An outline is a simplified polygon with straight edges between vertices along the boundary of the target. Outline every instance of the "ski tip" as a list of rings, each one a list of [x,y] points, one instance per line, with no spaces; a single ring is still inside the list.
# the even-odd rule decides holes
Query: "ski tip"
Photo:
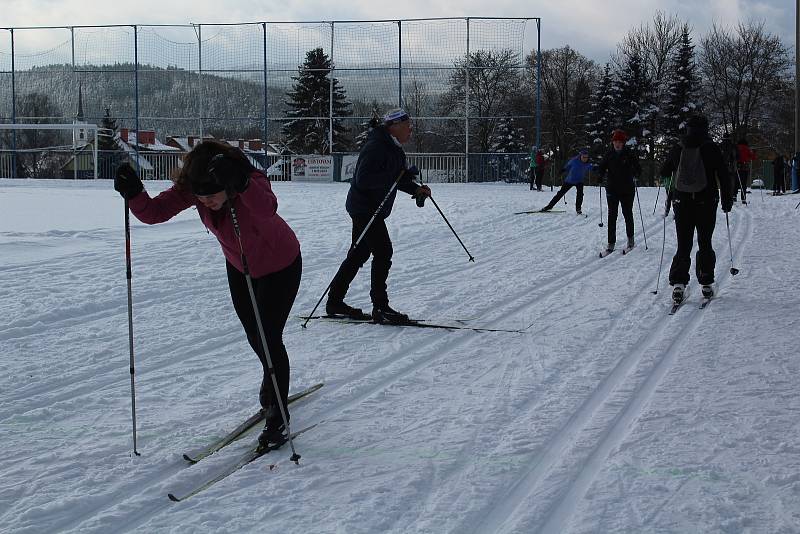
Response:
[[[198,461],[188,455],[186,454],[184,454],[182,455],[184,460],[191,464],[194,464]]]
[[[174,495],[175,494],[170,493],[169,492],[168,497],[172,502],[179,502],[182,500]]]

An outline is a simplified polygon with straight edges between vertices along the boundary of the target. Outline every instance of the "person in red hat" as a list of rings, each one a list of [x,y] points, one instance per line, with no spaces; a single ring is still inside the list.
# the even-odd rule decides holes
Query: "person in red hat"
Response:
[[[598,174],[600,181],[605,180],[606,194],[608,209],[608,242],[606,250],[610,252],[614,250],[616,239],[616,223],[620,206],[625,220],[628,250],[634,246],[634,226],[633,205],[635,197],[635,179],[642,171],[636,154],[626,146],[627,136],[624,131],[617,129],[612,133],[612,148],[604,156],[598,166]]]

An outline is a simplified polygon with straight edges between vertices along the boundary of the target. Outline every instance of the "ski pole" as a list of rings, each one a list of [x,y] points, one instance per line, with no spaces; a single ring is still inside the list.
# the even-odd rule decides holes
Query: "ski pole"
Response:
[[[228,199],[235,234],[239,245],[243,268],[244,273],[255,318],[260,340],[264,353],[278,406],[288,435],[288,440],[292,453],[290,460],[296,464],[299,464],[300,455],[296,452],[293,441],[290,425],[275,373],[273,364],[269,349],[267,345],[266,338],[253,286],[245,253],[243,247],[238,219],[233,205],[232,192],[226,191]]]
[[[603,192],[602,194],[603,187],[601,182],[599,186],[600,200],[600,222],[597,226],[602,227],[604,226],[603,219]]]
[[[661,188],[659,185],[657,192],[657,196],[655,200],[654,205],[653,215],[655,215],[659,198],[660,194],[660,190]]]
[[[431,195],[430,199],[448,226],[451,230],[462,247],[468,255],[470,262],[474,262],[474,258],[467,249],[458,235],[436,202]]]
[[[647,243],[645,225],[644,227],[643,213],[641,207],[640,199],[638,191],[638,187],[636,181],[634,181],[636,196],[640,214],[640,219],[642,226],[642,230],[644,238],[645,246],[645,250],[649,249],[648,248]]]
[[[126,263],[127,293],[128,326],[129,350],[129,366],[131,390],[132,433],[133,441],[133,455],[141,456],[137,449],[136,418],[135,387],[135,373],[134,356],[133,333],[132,304],[132,282],[130,224],[129,202],[126,197],[124,204],[125,243]]]
[[[666,183],[661,185],[665,185],[665,189],[668,190],[672,187],[671,186],[674,176],[674,172],[669,178],[669,179]],[[657,208],[658,201],[659,199],[661,186],[659,186],[656,199],[654,203],[654,208],[653,215],[655,215]]]
[[[667,215],[665,212],[663,220],[663,225],[662,246],[660,258],[657,278],[656,289],[652,293],[657,296],[660,283],[660,276],[662,269],[664,253],[665,249],[666,227],[666,221]]]
[[[380,211],[392,193],[396,188],[405,171],[404,168],[399,174],[378,207],[375,211],[362,232],[355,242],[353,243],[348,251],[348,254],[358,246],[364,237]],[[328,293],[332,285],[335,277],[330,282],[312,310],[302,325],[302,328],[306,328],[308,323],[325,297]]]
[[[742,180],[737,166],[736,171],[736,172],[739,183],[742,193],[742,203],[743,205],[747,205],[746,196],[746,191],[744,188]]]
[[[729,217],[727,211],[725,214],[726,218],[726,222],[729,244],[730,254],[731,260],[731,264],[730,273],[735,276],[739,273],[738,269],[734,267],[733,262],[733,257],[731,237],[730,230]]]

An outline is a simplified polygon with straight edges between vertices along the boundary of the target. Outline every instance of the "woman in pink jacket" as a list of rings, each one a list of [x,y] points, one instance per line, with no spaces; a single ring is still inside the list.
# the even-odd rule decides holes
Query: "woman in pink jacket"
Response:
[[[114,184],[116,190],[128,201],[131,212],[143,223],[154,224],[166,221],[187,208],[195,207],[204,225],[219,241],[226,260],[227,276],[233,304],[251,345],[263,365],[263,377],[260,390],[260,403],[266,417],[266,425],[258,440],[265,446],[285,442],[285,430],[275,394],[246,282],[242,253],[246,259],[268,348],[276,375],[281,402],[286,409],[290,372],[289,360],[282,338],[283,330],[299,288],[302,266],[299,243],[293,231],[277,213],[278,202],[265,175],[255,169],[239,149],[216,141],[203,141],[185,156],[182,167],[173,174],[173,186],[153,198],[147,193],[133,168],[125,163],[118,169]],[[230,206],[235,210],[241,235],[241,248],[234,227]]]

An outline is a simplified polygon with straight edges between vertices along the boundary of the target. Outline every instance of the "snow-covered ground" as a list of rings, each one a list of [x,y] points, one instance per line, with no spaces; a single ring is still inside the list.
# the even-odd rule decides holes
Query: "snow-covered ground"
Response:
[[[236,460],[253,443],[251,436],[190,467],[180,456],[224,434],[255,410],[261,371],[231,307],[220,248],[191,209],[165,224],[147,227],[132,219],[133,295],[139,457],[133,457],[123,216],[123,204],[110,182],[30,181],[1,180],[0,195],[0,531],[18,533],[202,532],[381,533],[800,532],[800,360],[797,355],[800,321],[798,196],[763,197],[756,191],[749,206],[736,205],[730,217],[734,265],[742,271],[733,278],[724,215],[720,213],[716,235],[718,298],[702,311],[695,282],[686,305],[670,318],[666,272],[676,243],[670,217],[659,294],[654,295],[662,241],[662,218],[652,215],[656,189],[641,189],[648,249],[644,247],[637,209],[638,247],[628,256],[596,257],[604,241],[597,188],[586,188],[585,218],[574,214],[572,191],[564,214],[512,215],[545,205],[552,193],[534,193],[521,184],[433,185],[435,198],[477,261],[472,264],[432,204],[420,209],[402,193],[388,222],[395,252],[389,287],[394,308],[435,322],[524,330],[520,333],[453,331],[312,322],[304,331],[293,316],[284,337],[292,362],[292,392],[322,380],[323,389],[293,406],[292,428],[321,423],[296,441],[300,466],[290,463],[288,446],[251,464],[206,491],[178,504],[167,500],[167,492],[184,493]],[[343,208],[346,184],[275,183],[281,213],[301,239],[304,264],[303,283],[292,315],[309,313],[349,246],[349,220]],[[368,307],[368,267],[361,271],[347,298],[351,304]],[[148,183],[150,192],[162,189],[165,183]]]

